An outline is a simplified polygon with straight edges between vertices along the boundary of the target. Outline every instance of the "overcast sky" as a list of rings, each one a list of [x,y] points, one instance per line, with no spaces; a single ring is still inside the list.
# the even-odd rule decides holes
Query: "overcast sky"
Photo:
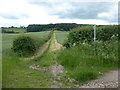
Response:
[[[117,24],[118,22],[118,1],[120,0],[0,0],[0,27],[5,26],[26,26],[30,24],[41,24],[58,23],[69,23],[88,24]]]

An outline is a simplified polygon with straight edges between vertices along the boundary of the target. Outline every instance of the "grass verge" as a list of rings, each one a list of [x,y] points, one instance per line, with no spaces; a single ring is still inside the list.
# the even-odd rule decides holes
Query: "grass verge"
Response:
[[[97,44],[96,51],[94,51],[94,45],[86,44],[88,43],[81,44],[78,46],[73,47],[68,49],[66,49],[60,52],[60,56],[59,54],[58,59],[59,61],[58,62],[62,64],[68,72],[68,76],[69,76],[75,79],[81,83],[84,83],[90,80],[95,79],[100,75],[100,72],[108,71],[113,69],[117,69],[118,67],[118,51],[117,51],[118,49],[117,44],[118,46],[117,41],[112,42],[113,41],[109,42],[105,42],[107,43],[99,42],[95,43]]]

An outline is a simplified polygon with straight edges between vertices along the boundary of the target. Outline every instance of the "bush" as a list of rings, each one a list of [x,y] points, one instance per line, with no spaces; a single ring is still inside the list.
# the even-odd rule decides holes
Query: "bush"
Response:
[[[18,55],[23,56],[28,56],[33,54],[36,50],[35,42],[34,41],[31,37],[27,36],[20,36],[14,40],[13,43],[13,48],[12,48],[14,52],[16,52]]]
[[[80,43],[89,42],[89,44],[92,40],[93,42],[93,36],[94,36],[92,28],[92,26],[81,26],[83,27],[78,27],[71,30],[68,36],[68,40],[65,42],[64,46],[68,48],[79,44]]]
[[[20,36],[13,41],[13,48],[12,48],[14,52],[18,54],[20,56],[25,56],[26,57],[34,55],[34,53],[38,51],[41,46],[50,39],[53,33],[53,31],[51,31],[48,36],[43,37],[45,38],[40,38],[33,35],[24,35]]]

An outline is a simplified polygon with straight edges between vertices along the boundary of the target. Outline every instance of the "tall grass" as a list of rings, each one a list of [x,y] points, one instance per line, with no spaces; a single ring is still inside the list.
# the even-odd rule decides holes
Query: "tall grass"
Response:
[[[50,81],[48,81],[48,80],[51,75],[52,74],[50,74],[46,71],[45,73],[45,70],[34,70],[30,69],[28,63],[22,60],[17,56],[15,54],[8,50],[9,53],[12,53],[8,55],[6,54],[7,55],[3,55],[3,69],[2,69],[3,71],[2,76],[3,74],[2,79],[3,77],[2,82],[3,85],[1,86],[4,88],[41,88],[46,87],[47,89],[48,85],[49,87]],[[45,84],[48,83],[47,85]]]
[[[109,70],[116,69],[118,66],[118,41],[116,41],[112,40],[114,41],[104,42],[106,43],[100,42],[96,42],[96,49],[94,49],[94,43],[92,44],[84,43],[80,44],[77,46],[63,50],[58,57],[59,62],[66,68],[70,77],[74,78],[78,81],[82,83],[87,81],[90,80],[94,79],[98,77],[100,72],[108,71]]]

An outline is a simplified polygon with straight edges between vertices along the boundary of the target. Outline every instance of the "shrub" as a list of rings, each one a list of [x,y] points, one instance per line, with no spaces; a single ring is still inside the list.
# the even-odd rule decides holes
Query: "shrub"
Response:
[[[68,48],[79,44],[80,43],[89,42],[93,41],[93,33],[92,26],[81,26],[83,27],[78,27],[71,30],[68,36],[68,40],[65,42],[64,46]]]
[[[34,53],[38,51],[41,46],[50,39],[53,33],[53,31],[51,31],[48,36],[43,37],[45,38],[40,38],[33,35],[24,35],[20,36],[13,41],[13,48],[12,46],[13,51],[19,55],[20,56],[25,56],[26,57],[34,55]]]
[[[33,54],[36,50],[35,42],[34,41],[31,37],[27,36],[20,36],[14,40],[13,43],[13,48],[12,48],[14,52],[16,52],[18,55],[23,56],[28,56]]]

